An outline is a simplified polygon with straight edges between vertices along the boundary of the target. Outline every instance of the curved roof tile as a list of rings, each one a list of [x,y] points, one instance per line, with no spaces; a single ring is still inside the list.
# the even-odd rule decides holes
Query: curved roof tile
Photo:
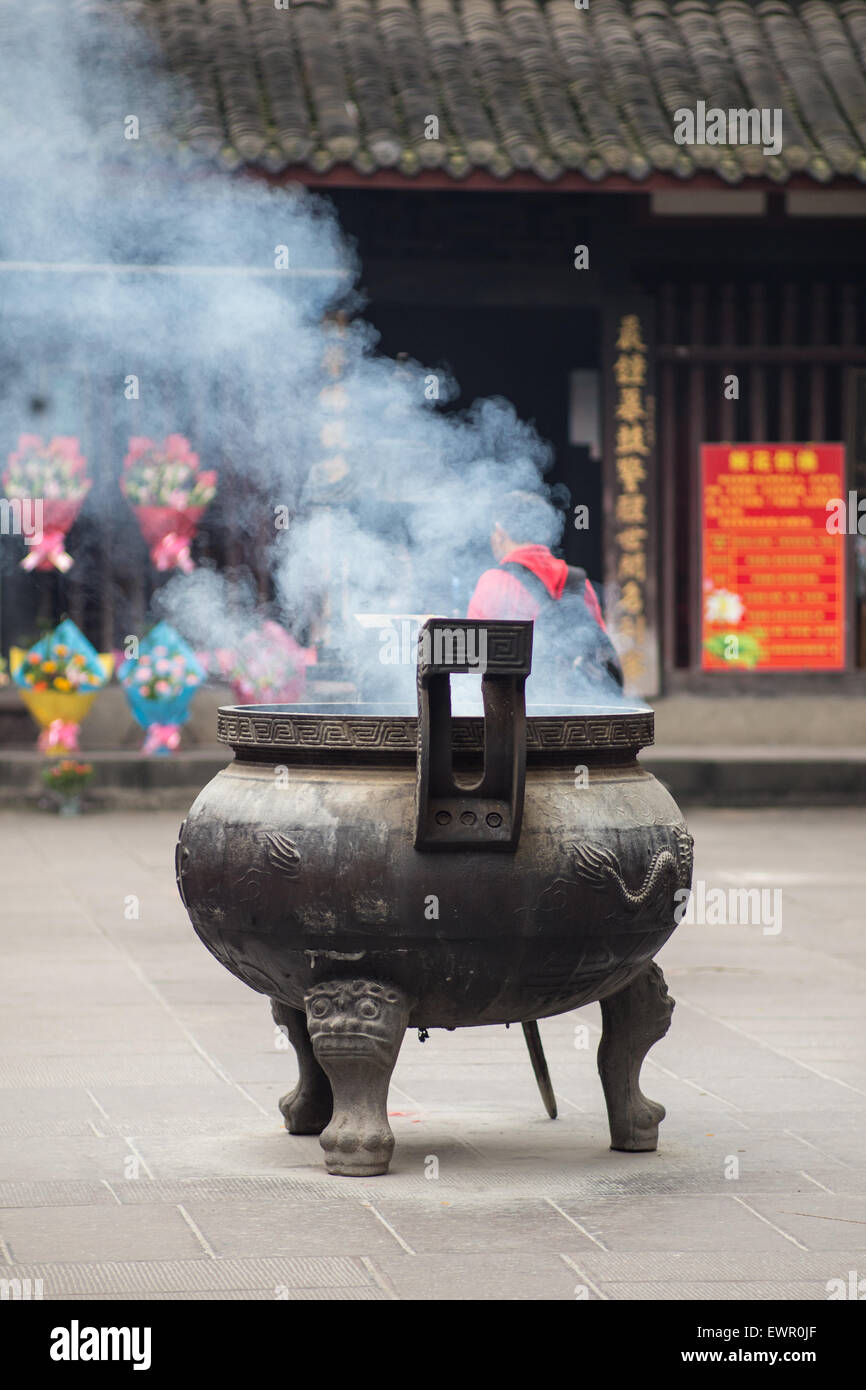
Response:
[[[187,78],[194,106],[182,113],[177,135],[186,147],[231,166],[257,165],[273,171],[304,167],[320,173],[345,163],[364,176],[391,167],[410,178],[424,168],[440,168],[457,180],[480,168],[502,178],[521,170],[553,182],[567,169],[597,181],[616,173],[638,182],[658,170],[686,178],[707,169],[728,183],[760,175],[780,181],[803,169],[819,181],[855,176],[866,182],[866,0],[594,0],[583,10],[572,0],[292,0],[286,9],[247,0],[135,0],[124,8],[148,14],[172,69]],[[679,145],[674,139],[676,111],[696,109],[699,100],[707,109],[782,108],[784,145],[779,156],[767,157],[759,145]]]

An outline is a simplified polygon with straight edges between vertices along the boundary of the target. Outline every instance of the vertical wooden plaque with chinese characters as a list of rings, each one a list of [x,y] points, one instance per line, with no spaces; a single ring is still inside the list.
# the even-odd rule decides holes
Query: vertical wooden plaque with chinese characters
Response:
[[[605,307],[603,355],[605,414],[604,449],[604,536],[606,620],[622,660],[626,694],[648,696],[659,693],[657,506],[658,502],[656,453],[653,307],[651,301],[637,294],[608,302]]]

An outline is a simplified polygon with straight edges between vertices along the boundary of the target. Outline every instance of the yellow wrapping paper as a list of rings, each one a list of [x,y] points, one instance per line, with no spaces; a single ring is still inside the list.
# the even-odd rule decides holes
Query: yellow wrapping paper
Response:
[[[54,720],[61,720],[65,723],[81,724],[89,712],[96,697],[99,693],[99,689],[85,693],[54,691],[34,691],[16,685],[19,694],[29,712],[41,729],[47,729]],[[27,655],[27,649],[11,647],[9,662],[13,679]],[[108,682],[113,672],[115,659],[112,654],[101,653],[97,657]],[[66,756],[70,750],[60,747],[49,751],[49,756]]]

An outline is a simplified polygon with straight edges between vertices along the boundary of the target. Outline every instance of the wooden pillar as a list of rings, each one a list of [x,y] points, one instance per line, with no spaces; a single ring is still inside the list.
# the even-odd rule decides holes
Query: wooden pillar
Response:
[[[769,438],[769,427],[767,415],[766,371],[764,367],[757,364],[751,364],[749,372],[749,404],[750,422],[749,437],[755,442],[767,442]],[[766,288],[762,281],[749,286],[750,304],[749,340],[751,346],[765,347],[767,339],[767,311]]]
[[[690,597],[688,647],[690,668],[695,669],[700,665],[701,612],[700,577],[701,570],[700,483],[700,446],[706,439],[706,391],[705,368],[692,362],[688,372],[688,432],[689,446],[688,469],[689,503],[689,571],[686,585]],[[705,284],[694,284],[690,310],[691,347],[700,348],[706,344],[707,322],[707,290]]]
[[[810,368],[810,390],[809,394],[810,414],[810,438],[814,441],[827,440],[826,399],[826,367],[815,362]],[[822,284],[812,284],[811,289],[810,319],[811,341],[812,346],[825,346],[827,341],[827,287]]]
[[[678,434],[677,429],[676,384],[677,366],[666,361],[659,371],[659,449],[660,533],[666,540],[660,547],[660,611],[663,671],[667,673],[676,667],[677,621],[676,508]],[[674,347],[676,335],[676,307],[675,286],[667,281],[661,288],[659,323],[659,341],[666,347]]]
[[[636,290],[611,295],[605,302],[603,314],[603,360],[604,428],[603,455],[604,557],[606,616],[620,652],[628,695],[651,696],[659,692],[657,511],[658,507],[655,413],[655,336],[653,302]]]
[[[734,370],[736,353],[733,351],[736,340],[735,289],[734,284],[728,283],[722,287],[721,306],[721,345],[732,349],[730,362],[725,365],[723,378]],[[737,436],[737,402],[727,397],[723,389],[723,381],[719,383],[721,396],[720,405],[720,438],[733,442]]]
[[[794,366],[786,364],[781,367],[780,375],[779,438],[780,442],[789,442],[794,441],[796,429],[796,374]],[[786,347],[794,346],[797,341],[797,319],[798,297],[797,284],[787,283],[783,287],[781,321],[781,342]]]

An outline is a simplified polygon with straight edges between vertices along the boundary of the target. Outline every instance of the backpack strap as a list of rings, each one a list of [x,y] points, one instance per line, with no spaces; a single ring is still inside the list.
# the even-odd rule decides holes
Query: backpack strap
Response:
[[[568,566],[566,578],[562,593],[562,597],[567,593],[583,593],[587,578],[586,571],[580,567],[572,566]]]
[[[586,572],[582,568],[569,566],[560,600],[553,599],[548,589],[533,571],[518,561],[500,563],[499,569],[512,574],[539,602],[539,616],[544,612],[552,612],[557,604],[567,596],[583,595],[585,601]],[[595,621],[587,605],[585,617],[594,630],[593,664],[605,670],[621,689],[624,683],[618,656],[609,636]]]
[[[519,581],[531,595],[538,599],[542,608],[558,602],[551,594],[544,582],[527,566],[518,561],[501,562],[498,568],[503,571],[509,573]],[[586,580],[586,571],[578,567],[568,566],[565,582],[560,599],[567,594],[579,594],[583,592]]]

